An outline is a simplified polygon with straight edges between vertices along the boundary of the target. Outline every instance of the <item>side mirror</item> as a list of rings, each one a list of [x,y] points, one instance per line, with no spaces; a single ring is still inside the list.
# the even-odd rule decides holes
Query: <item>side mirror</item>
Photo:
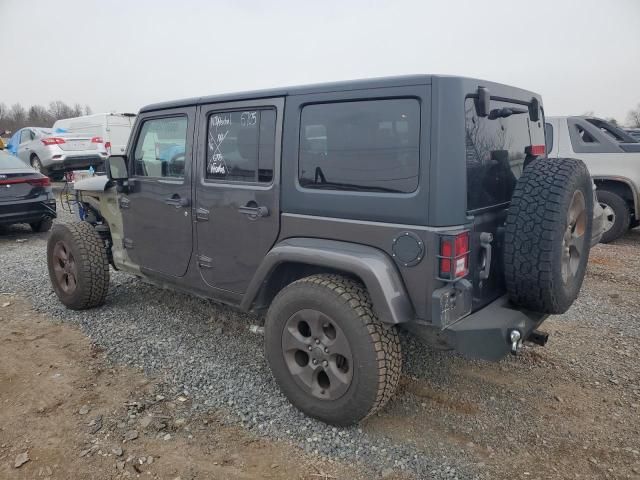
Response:
[[[107,158],[106,163],[106,170],[108,178],[113,181],[117,183],[121,183],[124,181],[128,180],[128,174],[127,167],[126,156],[114,155]]]
[[[480,86],[477,90],[476,112],[479,117],[485,117],[489,115],[490,109],[490,93],[488,88]]]

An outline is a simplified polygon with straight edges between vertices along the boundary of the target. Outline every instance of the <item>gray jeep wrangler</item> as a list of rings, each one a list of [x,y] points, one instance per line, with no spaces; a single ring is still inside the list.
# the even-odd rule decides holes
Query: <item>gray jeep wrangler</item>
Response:
[[[265,312],[265,352],[274,376],[285,395],[304,413],[338,426],[354,423],[379,410],[391,397],[400,379],[402,358],[398,330],[402,328],[440,347],[453,349],[470,358],[496,360],[519,349],[523,341],[544,344],[547,335],[535,330],[548,315],[565,312],[579,294],[591,246],[593,203],[592,181],[583,163],[577,160],[552,161],[545,158],[544,113],[538,94],[490,82],[456,77],[420,75],[327,84],[190,99],[150,105],[140,110],[125,156],[111,156],[107,163],[108,177],[94,177],[75,185],[81,222],[56,225],[48,242],[48,269],[55,293],[69,309],[87,309],[105,302],[109,283],[109,265],[157,285],[187,292],[254,312]]]

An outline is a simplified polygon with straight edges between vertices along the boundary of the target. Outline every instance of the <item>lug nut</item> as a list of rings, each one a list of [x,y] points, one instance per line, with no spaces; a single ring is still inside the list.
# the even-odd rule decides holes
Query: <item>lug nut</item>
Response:
[[[315,359],[313,359],[312,362],[314,365],[317,365],[318,361]]]
[[[309,351],[312,351],[312,346],[309,345],[308,348]]]
[[[323,366],[326,367],[328,366],[328,361],[324,360],[326,361],[323,361]]]
[[[316,338],[315,341],[316,344],[320,344],[320,340]]]
[[[325,346],[324,351],[324,353],[327,354],[329,353],[328,347],[327,349]]]

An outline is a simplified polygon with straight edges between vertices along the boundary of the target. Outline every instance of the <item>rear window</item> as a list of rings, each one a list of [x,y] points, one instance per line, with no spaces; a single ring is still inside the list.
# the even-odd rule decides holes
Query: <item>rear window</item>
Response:
[[[21,168],[27,169],[27,165],[21,160],[17,157],[3,151],[0,151],[0,170],[5,169],[23,169]]]
[[[542,121],[534,122],[530,121],[527,106],[492,100],[491,111],[507,108],[525,112],[491,119],[491,115],[484,117],[477,117],[474,99],[468,98],[465,103],[466,131],[467,193],[467,210],[475,210],[502,204],[510,201],[516,182],[522,173],[527,159],[526,148],[531,145],[545,145],[545,136]]]
[[[358,101],[307,105],[302,109],[300,136],[299,167],[299,181],[302,187],[335,190],[382,191],[404,193],[414,192],[418,185],[419,163],[420,105],[416,99],[391,99],[385,100]]]

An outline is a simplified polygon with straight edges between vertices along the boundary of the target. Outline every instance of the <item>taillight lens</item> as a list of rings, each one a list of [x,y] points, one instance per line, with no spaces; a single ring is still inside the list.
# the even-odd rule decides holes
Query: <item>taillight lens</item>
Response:
[[[469,232],[466,231],[459,234],[441,237],[440,244],[439,266],[440,278],[447,280],[456,280],[467,275],[469,271]]]
[[[35,187],[40,187],[51,186],[50,177],[42,176],[44,177],[31,178],[29,177],[25,178],[23,177],[6,179],[4,180],[0,180],[0,185],[17,184],[23,184],[27,183]]]
[[[91,142],[92,143],[103,143],[103,141],[102,137],[98,136],[94,136],[96,137],[92,137]]]
[[[58,144],[64,144],[65,142],[66,141],[62,138],[58,137],[48,137],[41,139],[41,140],[43,144],[48,146]]]
[[[532,156],[541,156],[545,155],[546,151],[546,146],[544,145],[530,145],[525,149],[525,153]]]
[[[111,142],[105,142],[105,144],[104,145],[106,150],[109,155],[111,154]]]
[[[31,185],[37,187],[43,187],[50,186],[51,182],[49,177],[44,176],[44,177],[29,179],[26,181]]]

